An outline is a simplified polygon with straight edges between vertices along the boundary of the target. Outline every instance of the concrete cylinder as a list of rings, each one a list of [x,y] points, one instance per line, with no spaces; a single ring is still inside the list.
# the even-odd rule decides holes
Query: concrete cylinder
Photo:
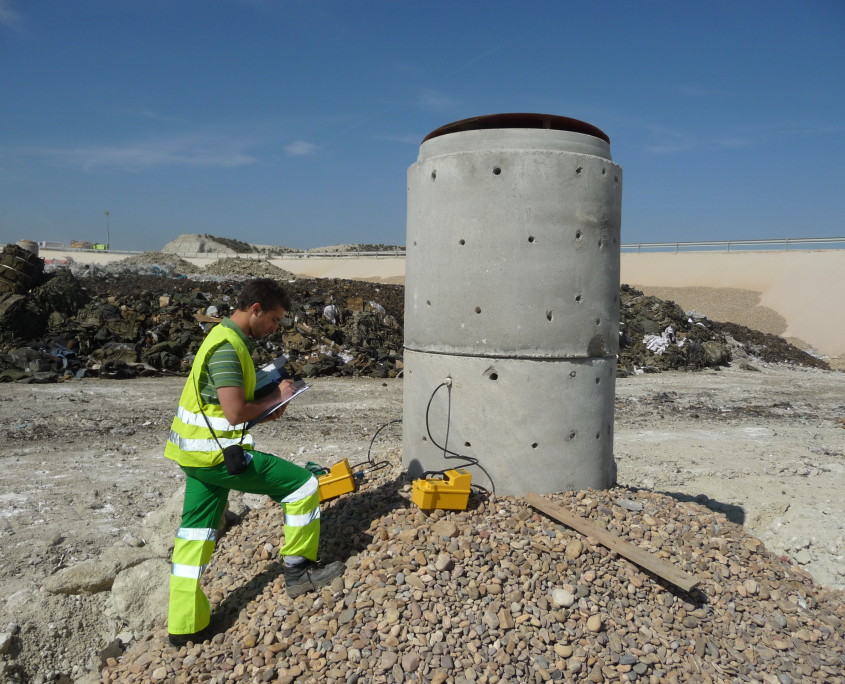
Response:
[[[408,170],[408,195],[405,318],[403,463],[411,476],[467,465],[460,458],[444,459],[444,450],[477,459],[478,465],[468,467],[475,483],[502,494],[544,493],[586,488],[606,488],[614,485],[613,428],[616,356],[618,348],[621,168],[612,162],[608,136],[589,124],[564,117],[534,114],[501,114],[455,122],[430,133],[422,143],[417,161]]]

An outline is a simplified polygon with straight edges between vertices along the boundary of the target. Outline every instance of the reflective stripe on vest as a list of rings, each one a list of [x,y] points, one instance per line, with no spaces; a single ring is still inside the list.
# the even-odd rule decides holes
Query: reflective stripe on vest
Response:
[[[254,445],[254,439],[248,433],[242,441],[240,437],[234,438],[230,438],[218,437],[217,440],[213,439],[196,439],[184,438],[172,429],[168,441],[178,447],[181,451],[192,452],[206,452],[210,453],[219,452],[229,446],[241,444],[246,450]],[[247,455],[249,459],[252,455]]]
[[[230,424],[226,418],[220,418],[206,414],[205,419],[201,413],[195,413],[188,410],[181,406],[178,406],[176,415],[184,424],[194,426],[207,427],[209,423],[214,431],[224,431],[229,432],[242,430],[246,427],[246,423],[235,425]],[[208,423],[205,422],[207,417]]]

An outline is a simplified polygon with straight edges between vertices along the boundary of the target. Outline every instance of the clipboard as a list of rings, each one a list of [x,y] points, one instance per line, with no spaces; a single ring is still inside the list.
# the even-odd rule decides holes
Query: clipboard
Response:
[[[295,391],[292,396],[280,402],[273,405],[256,418],[247,422],[245,427],[249,429],[259,423],[277,410],[288,403],[294,398],[298,396],[311,387],[302,380],[300,380],[295,382]]]

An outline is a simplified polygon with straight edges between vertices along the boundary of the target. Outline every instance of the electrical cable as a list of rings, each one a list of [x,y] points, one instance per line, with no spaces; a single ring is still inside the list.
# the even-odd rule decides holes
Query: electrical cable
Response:
[[[360,478],[368,474],[389,466],[391,464],[386,460],[374,462],[372,458],[372,449],[376,439],[383,429],[392,424],[401,423],[402,419],[394,419],[382,425],[377,429],[372,438],[368,450],[366,460],[352,466],[349,468],[353,471],[362,466],[371,466],[367,469],[362,471],[355,472],[355,477]]]
[[[491,484],[492,493],[495,495],[495,484],[491,476],[481,464],[477,458],[461,454],[448,449],[448,439],[450,430],[451,418],[451,383],[443,382],[435,388],[428,402],[425,415],[426,429],[428,437],[433,445],[438,449],[442,450],[444,459],[460,459],[465,461],[465,465],[469,467],[476,466],[486,475]],[[448,398],[447,411],[447,415],[446,438],[443,446],[439,445],[431,433],[430,424],[430,408],[437,393],[443,386],[447,387]],[[429,475],[445,475],[446,469],[438,471],[426,471],[420,477],[425,478]],[[488,490],[480,485],[473,484],[472,486],[485,492]]]

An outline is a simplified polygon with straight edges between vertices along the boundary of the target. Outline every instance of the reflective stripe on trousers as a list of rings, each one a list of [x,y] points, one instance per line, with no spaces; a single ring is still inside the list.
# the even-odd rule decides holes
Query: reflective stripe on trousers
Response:
[[[285,543],[279,551],[282,556],[292,555],[301,556],[311,560],[316,560],[319,542],[320,522],[320,502],[317,478],[312,476],[307,482],[281,502],[285,513],[284,531]]]
[[[173,558],[171,566],[169,603],[168,610],[168,631],[172,634],[190,634],[205,628],[210,623],[210,605],[200,586],[201,575],[209,563],[216,544],[217,530],[208,528],[183,528],[179,529],[174,544]]]

